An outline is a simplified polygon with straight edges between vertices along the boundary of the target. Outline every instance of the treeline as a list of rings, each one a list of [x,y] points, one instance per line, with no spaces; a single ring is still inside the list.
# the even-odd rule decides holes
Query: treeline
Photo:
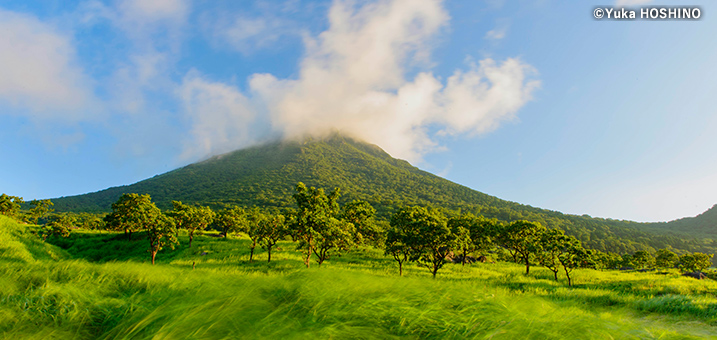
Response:
[[[230,206],[257,207],[282,211],[295,208],[292,188],[299,180],[310,186],[342,189],[343,196],[338,201],[343,205],[355,200],[367,202],[376,210],[375,220],[387,223],[403,206],[440,206],[447,216],[469,213],[508,223],[523,220],[538,222],[549,229],[561,229],[580,240],[584,246],[597,250],[622,254],[644,250],[654,254],[658,249],[669,248],[680,254],[696,251],[711,253],[717,251],[717,242],[698,240],[692,235],[677,234],[643,223],[565,214],[502,200],[454,183],[416,168],[404,161],[395,159],[376,146],[337,135],[320,141],[309,139],[297,142],[271,143],[241,150],[187,166],[128,186],[110,188],[96,193],[62,198],[55,200],[58,210],[108,212],[110,205],[126,192],[149,193],[160,209],[171,210],[173,201],[204,205],[218,211]]]
[[[465,264],[490,258],[524,264],[528,275],[532,264],[550,269],[556,281],[562,272],[571,286],[571,272],[576,268],[615,269],[681,268],[685,271],[700,271],[710,266],[712,255],[697,253],[678,255],[666,247],[653,252],[642,250],[621,254],[603,251],[586,246],[576,237],[556,228],[548,228],[538,221],[519,220],[511,222],[443,209],[419,206],[400,206],[387,223],[376,219],[376,210],[366,201],[356,200],[341,204],[339,188],[327,194],[323,190],[307,186],[299,182],[292,197],[295,205],[292,209],[266,209],[229,206],[215,212],[211,207],[185,204],[174,200],[172,210],[161,211],[152,201],[150,195],[124,194],[111,206],[112,212],[106,215],[90,214],[52,214],[52,204],[49,200],[31,202],[32,209],[24,211],[20,209],[21,198],[4,195],[0,196],[0,213],[17,217],[32,223],[45,222],[40,232],[40,237],[67,237],[72,227],[124,232],[130,241],[133,233],[144,232],[149,243],[149,251],[153,265],[158,252],[168,247],[173,249],[178,242],[178,230],[185,230],[189,238],[189,248],[196,233],[213,227],[225,237],[235,233],[245,233],[250,239],[250,262],[257,247],[264,249],[270,262],[272,248],[281,240],[292,239],[303,256],[305,265],[309,267],[313,259],[319,266],[327,260],[362,245],[380,248],[397,262],[400,276],[406,263],[414,263],[429,270],[434,278],[447,261]]]

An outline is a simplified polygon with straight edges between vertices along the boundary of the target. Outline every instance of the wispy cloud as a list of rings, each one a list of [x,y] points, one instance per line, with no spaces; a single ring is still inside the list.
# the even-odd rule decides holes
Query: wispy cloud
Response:
[[[248,98],[235,87],[205,79],[198,72],[193,70],[184,79],[178,93],[183,103],[185,118],[191,127],[189,131],[191,138],[185,139],[185,147],[181,159],[196,159],[212,154],[227,152],[248,145],[257,140],[256,131],[252,129],[252,124],[256,117],[255,111]]]
[[[73,45],[71,35],[61,33],[56,27],[42,22],[33,16],[0,10],[0,73],[0,101],[19,109],[26,114],[36,119],[51,118],[68,121],[91,118],[88,109],[93,100],[91,82],[77,62],[75,49]]]
[[[236,15],[231,17],[223,16],[217,18],[213,12],[211,15],[207,14],[202,19],[205,32],[215,48],[224,49],[232,49],[245,54],[251,53],[257,50],[273,46],[284,36],[291,35],[300,36],[301,32],[295,28],[293,24],[288,20],[272,16],[252,17],[241,15]]]

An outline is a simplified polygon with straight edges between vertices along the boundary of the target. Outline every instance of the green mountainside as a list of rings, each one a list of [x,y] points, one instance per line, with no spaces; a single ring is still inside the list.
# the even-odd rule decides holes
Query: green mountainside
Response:
[[[651,223],[652,227],[669,231],[687,233],[692,235],[717,239],[717,204],[711,208],[698,216],[684,218],[668,222],[658,223]]]
[[[306,139],[302,141],[269,143],[213,157],[207,160],[180,168],[131,185],[116,187],[89,194],[53,199],[57,211],[109,212],[111,204],[124,193],[150,194],[160,208],[169,209],[173,200],[206,205],[217,208],[230,204],[269,207],[294,207],[292,196],[297,182],[329,190],[335,187],[341,188],[343,202],[359,199],[366,200],[376,208],[379,217],[386,219],[402,205],[434,205],[456,212],[470,212],[505,221],[525,219],[539,222],[549,227],[560,228],[582,240],[590,248],[621,253],[672,247],[679,251],[712,251],[717,245],[696,240],[674,233],[675,229],[654,228],[649,224],[564,214],[507,201],[476,191],[421,170],[404,161],[393,158],[379,147],[336,134],[326,139]]]

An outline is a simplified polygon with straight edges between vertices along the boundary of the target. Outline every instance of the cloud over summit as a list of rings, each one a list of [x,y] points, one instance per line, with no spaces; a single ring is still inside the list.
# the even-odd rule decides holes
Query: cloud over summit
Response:
[[[375,2],[358,7],[348,1],[335,1],[329,13],[329,28],[317,36],[305,38],[306,51],[297,79],[279,79],[269,74],[256,74],[251,77],[250,88],[266,103],[272,126],[287,137],[325,133],[332,130],[337,130],[379,145],[394,156],[417,161],[422,154],[435,148],[437,144],[428,130],[428,126],[439,126],[441,135],[474,134],[492,131],[503,121],[512,119],[517,110],[530,100],[533,92],[539,85],[538,80],[532,80],[533,68],[516,58],[498,62],[488,58],[463,70],[457,70],[444,81],[429,71],[419,72],[409,78],[408,66],[429,64],[429,58],[436,34],[448,24],[449,17],[439,0],[394,0]]]

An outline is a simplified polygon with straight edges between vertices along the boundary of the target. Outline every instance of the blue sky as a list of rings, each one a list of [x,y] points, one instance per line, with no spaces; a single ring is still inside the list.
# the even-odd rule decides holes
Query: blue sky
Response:
[[[334,128],[377,144],[393,155],[468,187],[508,200],[569,213],[643,221],[663,221],[699,214],[717,203],[717,95],[717,39],[712,4],[701,4],[701,20],[594,20],[593,8],[615,6],[613,2],[529,0],[514,1],[434,0],[331,1],[263,1],[119,0],[115,1],[0,1],[0,191],[30,199],[74,195],[138,181],[208,157],[275,138],[322,134]],[[632,6],[684,5],[677,2],[621,1]]]

